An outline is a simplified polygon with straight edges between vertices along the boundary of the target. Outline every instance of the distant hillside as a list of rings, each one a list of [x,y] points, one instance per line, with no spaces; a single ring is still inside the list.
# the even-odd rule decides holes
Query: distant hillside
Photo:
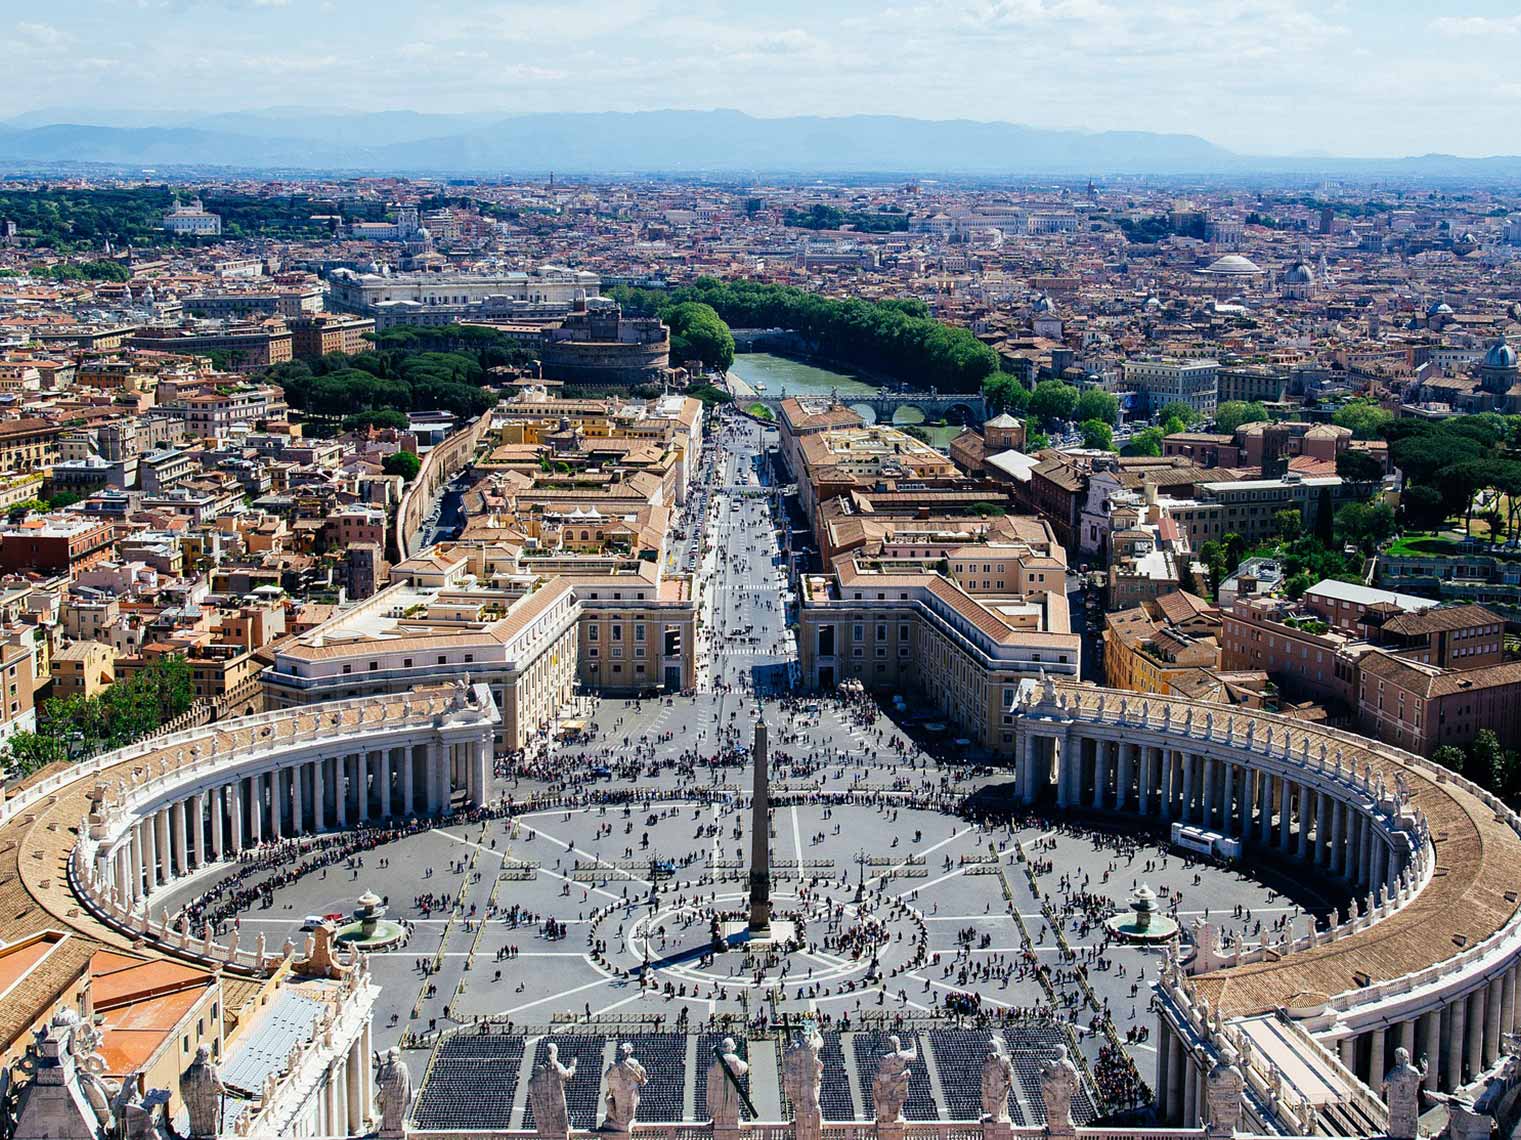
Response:
[[[985,174],[1098,171],[1155,172],[1209,168],[1230,160],[1230,153],[1192,136],[1129,132],[1085,133],[960,120],[936,122],[885,116],[755,118],[734,111],[531,114],[486,121],[484,116],[415,115],[404,112],[346,114],[251,112],[199,117],[155,126],[70,123],[37,124],[33,115],[0,127],[0,162],[264,167],[489,173],[543,171],[714,172],[763,171],[830,172],[912,171]]]
[[[428,114],[403,111],[357,112],[279,108],[208,115],[139,112],[35,111],[0,125],[0,166],[23,168],[71,163],[142,166],[461,174],[594,173],[829,174],[912,173],[1007,177],[1031,175],[1180,174],[1215,175],[1329,173],[1347,176],[1510,181],[1521,179],[1521,157],[1466,159],[1442,155],[1360,160],[1313,156],[1265,157],[1239,155],[1195,136],[1144,132],[1049,130],[1011,123],[873,116],[758,118],[735,111],[662,111],[627,113]]]

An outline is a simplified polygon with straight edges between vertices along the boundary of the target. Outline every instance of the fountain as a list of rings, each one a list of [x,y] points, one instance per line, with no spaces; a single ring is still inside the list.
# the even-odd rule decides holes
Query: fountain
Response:
[[[344,945],[368,951],[388,948],[399,943],[404,933],[402,927],[397,922],[385,919],[387,909],[382,899],[367,889],[357,900],[357,905],[352,914],[353,921],[339,928],[335,940]]]
[[[1161,943],[1176,937],[1179,927],[1177,922],[1160,911],[1155,892],[1143,884],[1133,893],[1129,905],[1129,912],[1119,912],[1105,920],[1105,926],[1116,937],[1132,943]]]

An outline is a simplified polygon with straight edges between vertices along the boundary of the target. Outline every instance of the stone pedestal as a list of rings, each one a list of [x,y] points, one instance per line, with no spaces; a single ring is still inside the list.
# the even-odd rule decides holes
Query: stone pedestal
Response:
[[[1013,1134],[1013,1128],[1011,1120],[996,1120],[985,1117],[980,1121],[983,1140],[1012,1140]]]
[[[903,1140],[905,1129],[905,1123],[902,1119],[888,1122],[876,1121],[875,1130],[877,1140]]]

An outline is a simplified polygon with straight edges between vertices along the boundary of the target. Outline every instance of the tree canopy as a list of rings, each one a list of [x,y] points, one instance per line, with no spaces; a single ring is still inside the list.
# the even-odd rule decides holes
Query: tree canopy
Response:
[[[725,371],[732,365],[735,351],[735,342],[729,328],[719,317],[716,311],[705,303],[688,301],[676,305],[662,312],[662,318],[670,328],[671,342],[670,353],[673,363],[699,359],[707,368]]]
[[[744,328],[783,328],[796,331],[824,358],[888,376],[914,385],[954,393],[977,392],[999,366],[997,354],[967,329],[943,324],[929,316],[927,306],[915,299],[871,301],[825,297],[796,287],[745,280],[724,281],[702,276],[690,285],[666,292],[617,287],[608,291],[629,312],[659,315],[687,301],[709,305],[728,326]]]
[[[330,354],[315,361],[286,361],[271,368],[267,376],[284,389],[289,405],[311,416],[349,423],[367,415],[426,410],[446,410],[461,418],[477,418],[497,402],[497,395],[484,387],[486,363],[504,357],[504,338],[493,329],[458,337],[459,325],[442,330],[395,328],[377,338],[378,348],[353,355]],[[431,345],[454,344],[454,351],[433,351]],[[522,352],[520,346],[507,342],[513,352]],[[387,414],[385,424],[396,425],[396,420]]]
[[[1157,457],[1162,456],[1164,432],[1161,427],[1147,427],[1135,432],[1122,449],[1122,453],[1128,456]]]
[[[1110,451],[1113,447],[1113,431],[1107,423],[1100,419],[1091,418],[1081,422],[1080,427],[1084,447],[1099,450]]]
[[[1261,402],[1227,401],[1218,405],[1215,417],[1216,430],[1222,434],[1233,434],[1239,426],[1247,423],[1268,421],[1271,417]]]
[[[1023,416],[1028,408],[1031,393],[1017,378],[1009,374],[1000,372],[989,377],[983,384],[983,395],[991,414],[1008,413],[1017,416]]]
[[[1097,420],[1111,426],[1119,422],[1119,405],[1117,397],[1110,393],[1097,388],[1089,388],[1082,391],[1078,396],[1073,413],[1073,418],[1079,421]]]
[[[1030,415],[1048,426],[1071,419],[1078,403],[1078,393],[1076,388],[1059,380],[1045,380],[1038,383],[1030,398],[1028,408]]]
[[[42,703],[36,732],[18,732],[9,737],[0,755],[8,767],[22,775],[59,760],[87,758],[103,750],[124,746],[152,732],[189,709],[193,701],[190,665],[183,656],[176,654],[152,660],[126,678],[117,681],[95,697],[76,695],[52,698]]]
[[[1355,438],[1365,440],[1379,438],[1384,428],[1393,421],[1394,415],[1370,399],[1361,398],[1350,401],[1333,414],[1332,421],[1336,425],[1351,429]]]
[[[398,451],[385,456],[382,461],[382,469],[385,474],[392,475],[400,475],[405,482],[411,482],[421,469],[421,460],[415,453],[408,451]]]

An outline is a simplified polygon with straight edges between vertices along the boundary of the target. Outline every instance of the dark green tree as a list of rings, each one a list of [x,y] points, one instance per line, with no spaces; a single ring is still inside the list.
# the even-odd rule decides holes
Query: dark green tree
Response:
[[[1078,395],[1072,418],[1078,421],[1097,420],[1111,426],[1117,424],[1119,419],[1119,404],[1117,398],[1111,393],[1095,388],[1087,388]]]
[[[1215,417],[1215,429],[1222,434],[1233,434],[1239,426],[1247,423],[1269,421],[1271,417],[1261,402],[1227,401],[1218,405]]]
[[[388,475],[400,475],[405,482],[411,482],[421,469],[421,460],[415,453],[408,451],[398,451],[385,456],[382,461],[382,471]]]
[[[1106,451],[1113,450],[1113,432],[1109,425],[1102,419],[1087,419],[1080,424],[1083,446],[1087,448]]]
[[[1046,380],[1038,383],[1029,401],[1029,413],[1048,426],[1072,419],[1078,400],[1078,394],[1075,388],[1059,380]]]

